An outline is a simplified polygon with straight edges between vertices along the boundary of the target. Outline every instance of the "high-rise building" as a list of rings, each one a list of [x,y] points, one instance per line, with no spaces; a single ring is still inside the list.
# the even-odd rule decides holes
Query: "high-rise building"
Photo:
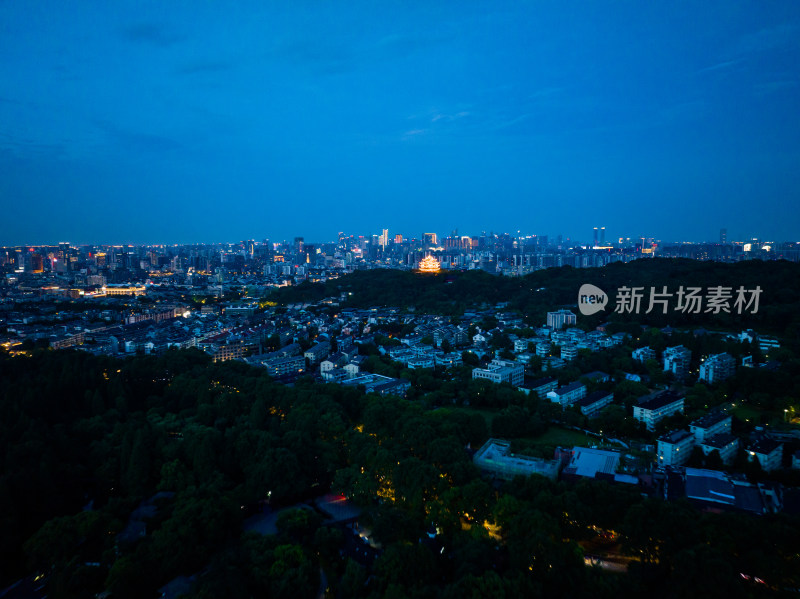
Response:
[[[379,244],[384,251],[385,249],[388,244],[388,229],[382,229],[382,233],[380,236],[379,240]]]
[[[605,227],[601,227],[600,232],[600,244],[601,246],[605,246]]]
[[[722,353],[710,356],[701,363],[699,371],[699,380],[703,381],[709,384],[713,384],[731,377],[735,370],[735,360],[729,353]]]
[[[672,372],[678,380],[685,377],[688,373],[691,357],[691,351],[681,345],[677,346],[665,348],[662,356],[664,365],[663,370],[667,372]]]
[[[37,253],[31,255],[31,268],[32,272],[37,273],[42,273],[44,269],[43,268],[43,259],[41,255]]]
[[[721,228],[720,231],[720,244],[724,244],[723,245],[727,243],[727,229],[725,228]]]
[[[547,327],[553,330],[558,330],[566,326],[576,325],[576,315],[568,310],[559,310],[559,311],[547,313]]]
[[[598,244],[598,227],[594,227],[593,230],[593,247],[596,247]]]
[[[403,238],[402,234],[396,234],[394,238],[394,243],[400,245],[398,244],[402,244],[403,240]]]
[[[436,233],[423,233],[423,238],[422,240],[424,245],[438,245],[438,239]]]

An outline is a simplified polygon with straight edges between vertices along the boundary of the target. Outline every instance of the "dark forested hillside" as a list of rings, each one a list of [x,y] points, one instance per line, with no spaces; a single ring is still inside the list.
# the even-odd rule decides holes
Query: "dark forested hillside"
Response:
[[[596,285],[610,295],[611,304],[607,310],[582,319],[582,324],[593,326],[604,320],[638,321],[654,326],[744,327],[779,333],[792,337],[800,337],[800,264],[782,261],[747,261],[731,264],[680,259],[643,259],[628,263],[614,263],[602,268],[576,269],[571,267],[551,268],[522,277],[493,276],[481,271],[452,271],[434,275],[384,269],[363,271],[318,284],[305,283],[298,286],[276,290],[270,298],[283,303],[308,302],[342,295],[343,306],[362,307],[389,306],[456,315],[471,307],[485,303],[509,302],[511,307],[521,310],[533,325],[544,322],[546,312],[561,307],[576,306],[579,287],[586,282]],[[614,298],[619,287],[644,287],[647,294],[652,286],[660,292],[665,285],[668,292],[676,293],[680,285],[706,288],[719,286],[750,289],[761,288],[759,311],[755,314],[711,313],[690,314],[670,310],[665,316],[657,311],[650,314],[614,314]],[[645,296],[642,312],[648,307]]]

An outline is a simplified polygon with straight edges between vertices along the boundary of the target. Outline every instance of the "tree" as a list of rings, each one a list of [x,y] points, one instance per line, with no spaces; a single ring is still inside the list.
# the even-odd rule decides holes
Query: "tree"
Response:
[[[462,351],[462,360],[464,365],[474,367],[478,367],[480,363],[479,357],[474,353],[470,351]]]
[[[687,466],[698,468],[703,468],[705,465],[705,454],[699,446],[695,445],[692,449],[690,456],[687,462]]]
[[[280,514],[276,522],[276,527],[279,533],[288,537],[294,542],[302,545],[307,544],[313,539],[315,534],[322,522],[321,516],[312,510],[308,509],[299,508],[285,511]]]
[[[724,463],[718,450],[714,449],[706,456],[705,461],[705,467],[712,470],[724,470]]]

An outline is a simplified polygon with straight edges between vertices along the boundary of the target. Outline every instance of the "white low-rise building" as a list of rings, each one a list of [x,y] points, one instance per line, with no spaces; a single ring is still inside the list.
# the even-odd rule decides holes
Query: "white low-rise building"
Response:
[[[681,429],[664,435],[658,439],[657,446],[657,462],[659,466],[680,466],[686,463],[691,455],[691,451],[695,444],[695,437],[688,431]]]
[[[524,365],[517,362],[495,358],[485,369],[479,368],[473,369],[472,376],[473,379],[485,379],[497,383],[507,382],[516,387],[522,385],[524,378]]]
[[[664,391],[654,396],[650,396],[645,398],[637,405],[633,407],[633,415],[635,419],[645,424],[648,431],[654,431],[657,423],[661,420],[678,412],[683,412],[684,406],[684,397],[669,391]]]
[[[728,413],[721,411],[714,411],[694,421],[690,425],[690,430],[695,437],[698,443],[703,443],[705,440],[720,434],[731,432],[732,424],[732,417]]]
[[[553,391],[547,393],[547,398],[554,403],[559,403],[564,408],[575,403],[586,396],[586,386],[579,382],[574,382],[558,388]]]

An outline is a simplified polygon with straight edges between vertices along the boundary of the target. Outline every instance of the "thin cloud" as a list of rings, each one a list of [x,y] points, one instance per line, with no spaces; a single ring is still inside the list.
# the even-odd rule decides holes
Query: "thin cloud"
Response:
[[[496,130],[505,129],[509,128],[526,121],[533,116],[531,113],[526,113],[518,116],[495,124],[491,129]]]
[[[729,69],[737,65],[743,61],[740,58],[735,60],[724,61],[713,65],[699,69],[697,72],[698,74]]]
[[[425,134],[429,131],[426,129],[414,129],[407,131],[403,134],[402,139],[407,140],[413,139]]]
[[[156,23],[148,23],[144,22],[130,25],[123,28],[121,32],[122,37],[128,41],[135,43],[149,44],[164,47],[170,46],[182,40],[181,36]]]
[[[447,122],[451,122],[470,116],[471,113],[468,111],[463,111],[453,114],[438,113],[431,117],[431,122],[435,123],[440,121]]]

